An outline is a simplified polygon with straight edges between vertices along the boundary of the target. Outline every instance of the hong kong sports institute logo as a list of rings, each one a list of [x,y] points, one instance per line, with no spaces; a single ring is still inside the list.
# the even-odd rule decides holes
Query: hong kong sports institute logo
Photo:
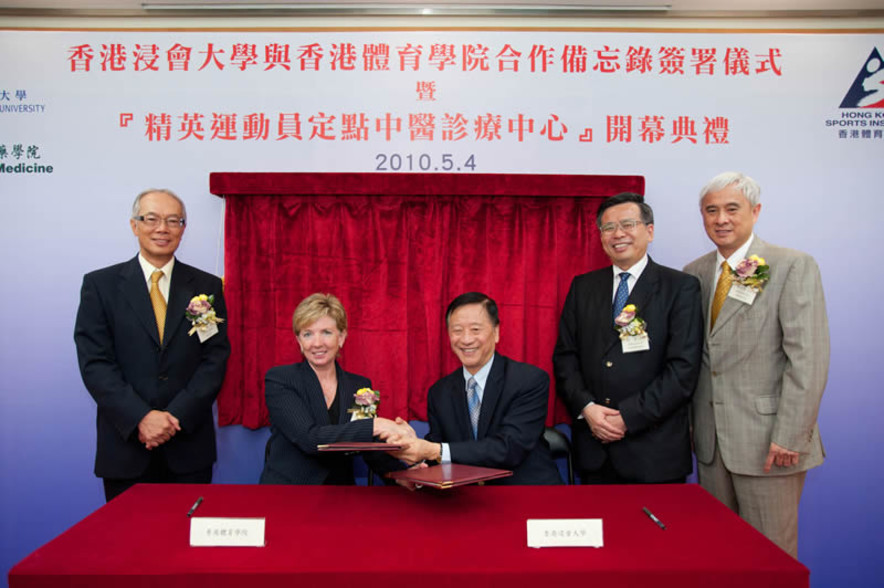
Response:
[[[862,67],[841,103],[839,108],[875,108],[884,109],[884,62],[878,50],[874,48]]]

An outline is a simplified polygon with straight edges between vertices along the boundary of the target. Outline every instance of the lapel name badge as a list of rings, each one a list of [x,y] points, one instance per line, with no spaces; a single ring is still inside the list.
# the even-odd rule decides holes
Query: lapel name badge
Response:
[[[734,283],[731,287],[728,293],[728,297],[748,305],[752,305],[757,294],[756,290],[750,287]]]
[[[650,350],[649,341],[649,337],[647,331],[647,323],[637,314],[638,310],[637,305],[630,304],[625,306],[621,312],[614,320],[614,327],[619,333],[619,337],[621,341],[621,346],[623,354]]]
[[[650,350],[649,337],[647,333],[644,333],[640,335],[629,336],[621,339],[621,344],[623,354],[645,351]]]

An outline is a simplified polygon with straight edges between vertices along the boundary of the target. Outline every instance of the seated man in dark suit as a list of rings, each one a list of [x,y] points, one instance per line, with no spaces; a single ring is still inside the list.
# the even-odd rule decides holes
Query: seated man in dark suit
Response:
[[[513,470],[514,475],[491,483],[527,485],[532,484],[560,484],[561,479],[543,435],[549,395],[549,376],[539,368],[512,360],[495,352],[495,346],[499,339],[499,320],[496,302],[484,294],[473,292],[460,295],[449,305],[445,317],[452,349],[463,366],[441,379],[430,388],[428,395],[428,411],[429,431],[425,439],[399,440],[407,447],[393,454],[408,463],[430,460]]]
[[[221,279],[178,261],[174,256],[186,226],[186,212],[183,202],[169,190],[146,190],[135,199],[130,226],[139,243],[140,253],[130,260],[85,274],[74,334],[82,379],[97,405],[97,446],[94,474],[104,479],[105,496],[108,501],[138,482],[210,483],[216,454],[212,405],[222,385],[230,349],[227,336],[226,314]]]

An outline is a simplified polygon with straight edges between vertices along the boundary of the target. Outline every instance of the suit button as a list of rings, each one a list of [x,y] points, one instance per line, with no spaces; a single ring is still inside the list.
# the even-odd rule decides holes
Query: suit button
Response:
[[[168,380],[168,376],[164,375],[161,375],[157,378],[161,381],[166,381]]]
[[[611,401],[610,402],[610,398],[605,398],[604,402],[606,405],[610,405]]]
[[[607,361],[605,365],[609,368],[613,366],[613,362],[609,361]]]

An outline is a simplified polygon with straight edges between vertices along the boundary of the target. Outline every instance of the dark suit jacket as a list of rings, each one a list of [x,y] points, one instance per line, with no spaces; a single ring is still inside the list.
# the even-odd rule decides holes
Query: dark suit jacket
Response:
[[[620,476],[640,482],[663,482],[685,476],[692,471],[689,431],[689,405],[699,374],[703,337],[703,323],[699,281],[692,276],[657,264],[650,259],[627,301],[637,306],[637,315],[646,321],[651,350],[624,354],[618,334],[613,325],[613,275],[610,267],[575,277],[564,305],[553,359],[558,391],[573,417],[572,440],[578,469],[591,471],[600,467],[607,457]],[[619,410],[628,430],[622,440],[605,445],[593,438],[586,421],[576,419],[590,401]]]
[[[171,276],[164,341],[161,345],[145,279],[136,255],[132,260],[85,274],[74,334],[81,374],[86,387],[97,403],[97,447],[95,470],[97,476],[117,479],[139,477],[147,468],[150,454],[138,440],[138,424],[151,409],[166,410],[179,419],[182,429],[168,442],[154,450],[162,453],[170,469],[178,473],[189,473],[210,467],[216,458],[212,405],[222,385],[229,351],[226,322],[220,324],[218,334],[201,343],[197,334],[187,335],[191,325],[184,315],[192,296],[201,294],[214,295],[214,307],[219,318],[228,318],[220,279],[176,260]]]
[[[543,435],[549,396],[549,378],[545,372],[534,366],[515,361],[496,353],[485,387],[479,420],[477,439],[473,439],[467,404],[466,384],[461,367],[438,381],[430,389],[428,395],[428,411],[429,431],[425,438],[433,442],[449,444],[452,462],[471,465],[513,470],[513,476],[497,480],[501,484],[523,485],[560,484],[561,479]]]
[[[351,415],[347,411],[353,404],[353,394],[362,387],[372,388],[370,380],[362,376],[345,372],[336,363],[340,412],[338,425],[331,425],[320,382],[308,362],[270,368],[265,376],[265,398],[271,422],[271,435],[266,447],[264,468],[260,480],[261,484],[291,484],[322,485],[333,470],[353,481],[353,458],[336,453],[319,454],[317,445],[338,442],[370,442],[373,438],[373,419],[363,419],[350,422]],[[398,461],[384,454],[367,454],[366,460],[372,468],[381,473],[397,468]]]

